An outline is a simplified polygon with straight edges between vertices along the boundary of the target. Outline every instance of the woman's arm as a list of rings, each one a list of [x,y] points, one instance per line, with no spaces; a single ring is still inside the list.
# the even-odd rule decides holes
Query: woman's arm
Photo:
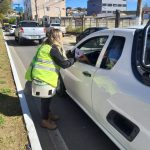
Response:
[[[59,49],[55,46],[53,46],[50,52],[50,54],[54,62],[59,66],[64,69],[69,67],[73,65],[75,61],[75,58],[70,58],[68,59],[63,56],[59,51]]]

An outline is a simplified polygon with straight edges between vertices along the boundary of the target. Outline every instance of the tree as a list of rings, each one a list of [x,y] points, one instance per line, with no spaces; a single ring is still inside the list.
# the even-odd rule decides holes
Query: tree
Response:
[[[15,18],[17,17],[12,17],[14,18],[11,18],[7,21],[11,24],[16,24],[17,19]]]
[[[72,7],[68,7],[65,9],[70,9],[71,11]]]
[[[82,8],[80,7],[75,8],[80,12],[82,11]]]
[[[11,6],[11,0],[1,0],[0,3],[0,14],[5,14],[10,10]]]

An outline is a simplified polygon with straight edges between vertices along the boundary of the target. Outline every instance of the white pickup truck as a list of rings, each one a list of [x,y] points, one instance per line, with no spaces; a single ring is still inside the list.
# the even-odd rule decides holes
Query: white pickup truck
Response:
[[[108,29],[92,33],[88,36],[77,43],[70,53],[73,57],[79,50],[81,55],[79,60],[74,63],[74,65],[66,69],[60,69],[61,74],[59,90],[62,95],[64,90],[68,93],[68,94],[93,120],[108,136],[121,150],[150,150],[150,21],[146,26],[132,27],[124,29],[119,28],[117,29]]]
[[[47,28],[47,32],[48,32],[52,29],[54,28],[57,29],[61,30],[64,36],[66,33],[66,27],[61,26],[61,24],[59,23],[51,23],[49,27]]]
[[[26,20],[28,21],[20,21],[15,30],[15,40],[20,44],[22,44],[24,40],[30,40],[34,41],[35,40],[39,40],[39,43],[41,43],[46,36],[46,29],[43,27],[39,27],[39,26],[38,22],[34,21],[30,21]]]

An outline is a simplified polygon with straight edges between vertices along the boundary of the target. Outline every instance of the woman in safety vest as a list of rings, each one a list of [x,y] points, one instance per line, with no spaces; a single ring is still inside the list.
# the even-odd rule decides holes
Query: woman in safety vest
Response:
[[[59,69],[62,68],[67,68],[73,65],[75,61],[75,58],[67,58],[63,49],[63,39],[62,32],[58,29],[51,29],[47,36],[48,37],[47,39],[38,49],[36,54],[32,61],[32,62],[26,73],[26,74],[25,78],[29,81],[42,81],[42,84],[45,83],[49,85],[55,90],[56,90],[58,80],[59,76]],[[51,101],[52,97],[50,98],[41,98],[41,111],[42,117],[41,126],[45,128],[47,128],[51,130],[58,128],[57,127],[56,123],[54,121],[58,120],[59,118],[58,116],[51,113],[50,106]]]

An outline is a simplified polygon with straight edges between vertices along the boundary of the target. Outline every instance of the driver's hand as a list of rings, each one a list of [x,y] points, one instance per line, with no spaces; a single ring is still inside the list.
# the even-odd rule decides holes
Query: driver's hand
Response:
[[[78,60],[82,62],[86,62],[86,63],[90,64],[90,62],[86,55],[83,55],[76,60]]]

